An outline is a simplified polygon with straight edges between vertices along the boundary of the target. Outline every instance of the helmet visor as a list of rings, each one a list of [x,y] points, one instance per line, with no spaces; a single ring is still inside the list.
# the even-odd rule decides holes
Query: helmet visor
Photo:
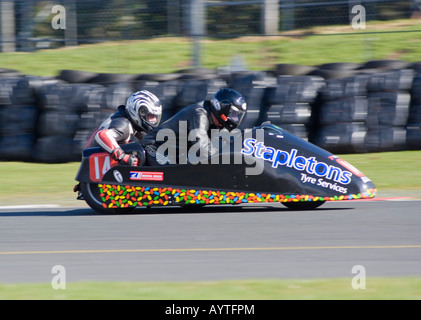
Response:
[[[211,102],[214,108],[217,115],[224,122],[220,123],[229,130],[231,130],[239,126],[243,119],[245,115],[246,111],[246,105],[244,101],[237,101],[239,104],[235,104],[231,101],[227,100],[223,100],[219,101],[214,98]]]
[[[152,109],[145,106],[142,106],[139,110],[139,115],[141,119],[150,125],[154,127],[158,125],[161,119],[162,114],[160,108],[154,108]]]
[[[233,122],[238,125],[239,124],[240,124],[245,114],[245,110],[241,110],[235,106],[232,106],[227,116]]]

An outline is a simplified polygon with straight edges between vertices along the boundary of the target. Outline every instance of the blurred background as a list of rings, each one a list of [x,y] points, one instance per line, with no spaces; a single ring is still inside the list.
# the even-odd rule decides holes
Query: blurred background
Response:
[[[164,120],[188,104],[211,97],[220,87],[231,87],[244,94],[248,103],[249,111],[242,127],[251,127],[267,120],[334,153],[356,153],[421,149],[421,97],[420,88],[421,34],[420,20],[421,1],[357,0],[250,0],[246,1],[210,0],[64,0],[58,1],[0,0],[0,160],[46,162],[50,163],[79,161],[81,151],[92,131],[134,91],[144,89],[154,92],[164,104]]]
[[[250,36],[275,36],[291,30],[321,26],[350,25],[357,12],[358,7],[352,12],[353,7],[364,6],[366,23],[411,18],[418,15],[420,11],[421,1],[417,0],[398,1],[390,0],[317,0],[313,1],[303,0],[247,0],[243,1],[221,0],[68,0],[44,1],[40,0],[1,0],[2,34],[2,51],[32,51],[43,48],[54,48],[67,45],[74,45],[114,40],[133,40],[155,37],[178,37],[195,36],[220,38]],[[52,9],[58,5],[65,9],[65,32],[55,29],[51,22],[56,15],[60,13],[60,8]]]

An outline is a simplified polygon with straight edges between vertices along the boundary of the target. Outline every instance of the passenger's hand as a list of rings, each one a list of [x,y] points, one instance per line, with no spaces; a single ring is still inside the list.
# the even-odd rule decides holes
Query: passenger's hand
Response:
[[[127,154],[123,151],[121,147],[117,147],[111,154],[111,158],[117,161],[118,161],[122,164],[133,166],[137,166],[139,162],[137,157],[136,156],[131,154]]]
[[[125,154],[123,158],[119,161],[120,163],[125,164],[131,166],[138,166],[139,160],[138,162],[138,158],[134,155],[130,154]]]

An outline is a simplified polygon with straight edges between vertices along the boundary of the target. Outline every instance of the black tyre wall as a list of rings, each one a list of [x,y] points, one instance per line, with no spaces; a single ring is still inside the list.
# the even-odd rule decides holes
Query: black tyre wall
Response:
[[[0,69],[0,160],[52,162],[80,161],[81,152],[92,133],[103,120],[115,111],[118,105],[123,104],[134,91],[146,89],[159,96],[164,108],[162,121],[168,119],[177,111],[187,105],[203,99],[208,99],[221,87],[229,87],[239,91],[245,96],[249,108],[240,129],[252,127],[268,120],[298,136],[335,153],[362,152],[374,152],[411,149],[421,149],[421,63],[409,63],[397,60],[373,60],[362,64],[346,62],[324,64],[319,66],[305,66],[290,64],[278,64],[265,71],[230,71],[226,69],[188,69],[173,73],[151,74],[136,74],[101,73],[71,70],[63,70],[55,77],[24,76],[15,70]]]

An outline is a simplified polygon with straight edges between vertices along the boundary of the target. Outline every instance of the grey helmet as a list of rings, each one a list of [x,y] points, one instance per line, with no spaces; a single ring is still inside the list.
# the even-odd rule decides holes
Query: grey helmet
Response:
[[[155,128],[160,122],[162,115],[162,106],[160,100],[152,93],[146,90],[134,92],[128,99],[126,105],[126,111],[132,122],[137,130],[142,130],[148,132]]]

